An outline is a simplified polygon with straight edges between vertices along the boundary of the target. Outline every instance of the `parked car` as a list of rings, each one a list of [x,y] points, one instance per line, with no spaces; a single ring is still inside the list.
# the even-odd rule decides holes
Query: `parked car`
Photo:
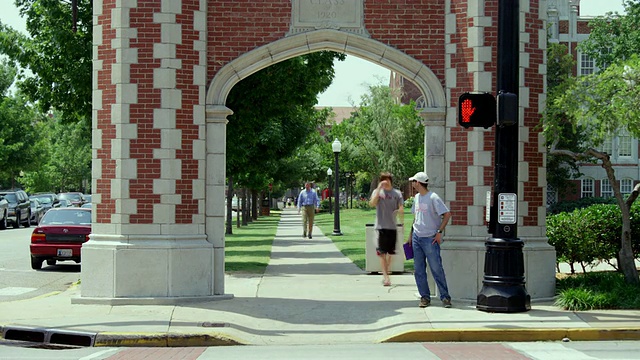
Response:
[[[30,201],[28,195],[22,190],[4,190],[0,191],[0,195],[4,197],[8,202],[8,223],[12,224],[14,228],[19,228],[20,224],[23,224],[25,228],[30,226],[31,210]]]
[[[4,199],[4,196],[0,196],[0,217],[1,215],[0,224],[0,229],[3,230],[7,228],[8,208],[8,201]]]
[[[91,232],[91,209],[87,209],[74,207],[67,207],[63,208],[55,208],[48,211],[41,220],[39,224],[32,232],[30,248],[31,260],[31,267],[36,270],[41,269],[44,260],[49,265],[55,265],[57,261],[71,260],[77,263],[81,263],[81,248],[82,244],[89,240],[89,235]]]
[[[84,203],[91,203],[92,201],[92,194],[83,194]]]
[[[65,200],[69,201],[71,205],[70,206],[80,207],[85,202],[83,196],[84,195],[80,192],[64,192],[66,193],[62,193],[58,194],[58,199],[61,200]]]
[[[61,208],[70,207],[72,206],[70,201],[66,199],[60,199],[56,207],[57,208]]]
[[[41,204],[45,209],[45,212],[54,207],[58,207],[59,201],[57,195],[54,193],[37,193],[31,195],[30,198],[31,199],[35,198],[39,200]]]
[[[90,202],[88,202],[84,204],[80,207],[83,208],[92,208],[92,203]]]
[[[39,200],[36,198],[30,198],[31,208],[31,212],[30,223],[36,225],[37,225],[46,212],[46,210]]]

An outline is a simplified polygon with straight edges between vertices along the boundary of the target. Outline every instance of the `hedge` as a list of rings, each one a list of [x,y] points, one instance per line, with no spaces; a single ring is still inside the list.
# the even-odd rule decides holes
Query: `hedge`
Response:
[[[618,205],[606,204],[597,204],[583,208],[579,208],[572,211],[547,216],[546,222],[548,242],[556,248],[557,262],[565,262],[569,264],[573,273],[575,264],[579,264],[584,271],[586,266],[598,262],[611,263],[610,259],[616,259],[620,248],[620,240],[622,228],[621,213]],[[640,204],[634,204],[631,209],[631,234],[634,251],[637,258],[640,254]]]

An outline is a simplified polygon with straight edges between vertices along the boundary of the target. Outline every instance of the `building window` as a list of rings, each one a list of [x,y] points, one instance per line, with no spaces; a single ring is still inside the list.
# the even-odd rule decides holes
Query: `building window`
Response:
[[[424,110],[426,107],[426,101],[424,97],[425,96],[419,96],[415,101],[415,108],[418,110]]]
[[[551,185],[547,184],[547,198],[546,202],[547,206],[548,207],[557,203],[558,201],[558,193],[555,188]]]
[[[582,198],[589,197],[594,197],[594,179],[592,178],[586,178],[581,180],[581,196]]]
[[[632,140],[630,135],[628,132],[624,131],[618,137],[618,156],[621,157],[631,157],[632,153]]]
[[[626,195],[631,194],[631,193],[633,189],[633,179],[627,178],[623,179],[622,178],[621,183],[620,190],[623,195]]]
[[[596,70],[594,59],[583,53],[580,53],[580,68],[579,75],[583,76],[593,74]]]
[[[605,139],[601,147],[601,151],[604,153],[611,155],[613,154],[613,142],[611,138]]]
[[[609,180],[610,179],[605,179],[601,180],[601,197],[605,198],[609,198],[614,196],[614,194],[613,189]]]

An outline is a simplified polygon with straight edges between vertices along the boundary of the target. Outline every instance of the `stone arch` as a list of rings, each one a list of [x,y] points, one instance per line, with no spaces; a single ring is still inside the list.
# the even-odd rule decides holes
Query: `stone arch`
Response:
[[[293,35],[263,46],[244,54],[226,65],[214,76],[207,92],[206,102],[207,106],[224,105],[228,94],[234,85],[241,80],[258,71],[279,62],[315,51],[330,50],[356,56],[393,70],[416,84],[425,98],[427,107],[433,111],[444,114],[446,105],[446,98],[441,81],[437,77],[429,68],[420,62],[396,49],[375,40],[354,34],[329,29],[325,29]]]

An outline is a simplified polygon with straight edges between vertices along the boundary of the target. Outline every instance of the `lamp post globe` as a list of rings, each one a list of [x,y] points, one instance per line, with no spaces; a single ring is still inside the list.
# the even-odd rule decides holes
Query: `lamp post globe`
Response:
[[[341,145],[340,141],[336,138],[332,144],[332,149],[334,153],[335,163],[335,171],[334,169],[335,177],[335,200],[334,223],[334,229],[332,235],[337,236],[341,236],[339,212],[339,154],[341,151]]]
[[[327,170],[328,182],[327,188],[329,189],[328,197],[329,201],[329,212],[331,215],[332,211],[332,203],[331,184],[331,176],[333,172],[331,168],[328,168]]]

